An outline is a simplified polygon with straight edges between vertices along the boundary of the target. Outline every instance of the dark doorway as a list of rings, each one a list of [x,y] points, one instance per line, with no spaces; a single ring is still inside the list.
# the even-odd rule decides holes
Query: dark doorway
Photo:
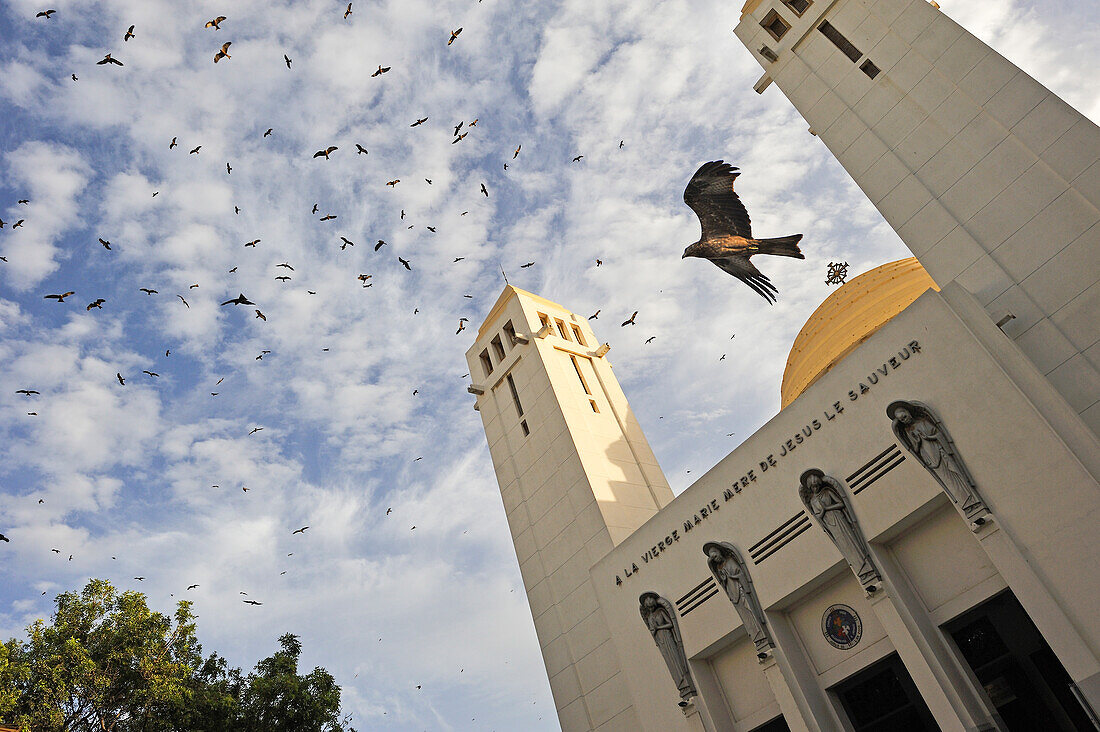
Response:
[[[758,727],[754,728],[751,732],[790,732],[790,729],[782,715]]]
[[[856,732],[938,732],[939,728],[907,670],[897,654],[891,654],[873,666],[866,668],[833,689]]]
[[[1008,730],[1025,732],[1038,729],[1071,732],[1095,730],[1073,694],[1070,677],[1012,593],[1005,592],[944,626],[1000,714]]]
[[[897,655],[893,654],[833,688],[856,732],[938,732],[939,728],[907,671]]]

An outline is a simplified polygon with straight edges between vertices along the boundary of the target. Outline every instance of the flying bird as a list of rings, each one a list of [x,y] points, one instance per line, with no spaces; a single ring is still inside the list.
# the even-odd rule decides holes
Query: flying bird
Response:
[[[190,308],[189,304],[186,300],[182,295],[177,294],[177,296],[183,303],[189,310]]]
[[[290,281],[292,278],[289,276],[282,275],[284,276],[276,276],[275,279],[277,281]]]
[[[106,302],[106,300],[102,298],[97,298],[96,300],[90,303],[86,306],[86,310],[89,311],[94,308],[98,309],[102,309],[102,304]]]
[[[518,145],[513,154],[513,160],[517,158],[520,151],[522,147],[521,143],[520,145]]]
[[[341,246],[341,250],[345,250],[347,246],[354,246],[354,242],[351,241],[344,236],[340,236],[341,241],[343,242]]]
[[[259,431],[261,431],[264,429],[261,427],[256,427],[258,428],[253,428],[248,434],[250,435],[249,436]]]
[[[157,378],[160,376],[159,373],[154,372],[147,370],[142,370],[142,374],[143,373],[153,378]]]
[[[332,220],[337,218],[337,215],[329,214],[327,214],[318,220],[322,222]]]
[[[13,229],[22,227],[23,223],[24,223],[25,219],[19,219],[14,224],[13,223],[11,228]]]
[[[202,145],[198,145],[200,146],[197,146],[188,153],[190,154],[198,154],[201,149]]]
[[[374,251],[377,252],[381,247],[386,245],[386,241],[379,239],[377,243],[374,248]]]
[[[414,123],[410,124],[410,127],[414,127],[419,126],[426,122],[428,118],[426,117],[424,118],[418,118]]]
[[[249,300],[241,292],[237,298],[231,299],[221,303],[221,307],[222,306],[230,304],[241,305],[252,305],[256,304]]]
[[[481,183],[480,188],[481,192],[488,198],[489,194],[486,187],[484,183]]]
[[[339,148],[336,146],[330,146],[327,148],[317,152],[312,156],[315,158],[323,156],[326,160],[329,159],[329,155],[333,152]]]
[[[461,26],[459,28],[450,32],[450,37],[447,44],[448,46],[452,44],[463,30]]]
[[[399,262],[408,270],[411,271],[411,267],[409,262],[406,260],[400,257],[398,257]]]
[[[624,327],[628,325],[636,325],[635,321],[637,314],[638,316],[638,311],[634,311],[630,318],[625,321],[621,324],[621,327]]]
[[[619,147],[619,149],[622,149],[624,146],[625,141],[624,140],[620,140]]]
[[[292,64],[292,59],[290,59],[285,53],[284,55],[284,60],[288,69],[290,69]]]
[[[201,585],[197,584],[193,584],[191,585],[190,585],[186,588],[188,591],[199,587]]]
[[[265,322],[267,321],[267,317],[258,309],[255,309],[255,317],[264,321]]]
[[[734,189],[734,181],[740,173],[738,168],[720,160],[705,163],[693,175],[684,192],[684,201],[700,219],[701,239],[685,248],[682,258],[693,257],[708,259],[720,268],[739,279],[771,304],[775,302],[778,289],[750,261],[750,257],[757,254],[767,254],[805,259],[798,246],[803,234],[767,239],[753,239],[749,215]]]
[[[460,318],[459,322],[458,327],[455,334],[457,335],[462,332],[465,328],[465,324],[466,318]]]
[[[36,390],[22,389],[16,391],[17,394],[22,394],[27,396],[40,394],[40,392]]]
[[[220,29],[220,23],[225,20],[226,20],[226,16],[218,16],[212,20],[207,22],[204,27],[209,28],[213,27],[216,31]]]
[[[143,576],[139,577],[135,577],[132,579],[139,581],[144,581],[146,578]]]
[[[454,131],[452,135],[457,136],[464,123],[465,122],[461,121],[454,127]]]
[[[259,606],[263,604],[264,603],[253,600],[244,600],[243,602],[246,604],[254,605],[255,606]]]
[[[227,174],[231,174],[232,170],[232,169],[229,163],[227,161],[226,166],[227,170]]]
[[[105,249],[110,250],[111,250],[111,243],[108,241],[101,238],[97,239]]]
[[[579,161],[585,156],[581,155],[577,155],[579,156],[575,156],[572,160],[574,163]]]
[[[288,263],[284,262],[284,263],[277,264],[276,267],[280,267],[288,269],[294,272],[294,268]]]
[[[124,42],[125,42],[135,37],[134,32],[135,26],[131,25],[127,30],[124,35]]]
[[[357,155],[360,154],[369,154],[368,150],[358,143],[356,143],[356,147]]]
[[[244,247],[251,247],[255,248],[256,245],[262,241],[261,239],[252,240],[252,241],[244,243]]]
[[[159,294],[157,290],[143,287],[144,288],[139,288],[139,291],[141,291],[145,293],[149,296],[153,294]]]
[[[343,16],[345,20],[346,19],[352,14],[352,3],[349,2]]]
[[[602,309],[598,309],[593,315],[587,317],[590,320],[598,319],[598,317]]]
[[[125,378],[121,376],[120,372],[116,372],[116,377],[120,384],[121,385],[125,386]]]
[[[384,67],[379,65],[376,71],[371,74],[371,78],[376,77],[389,71],[390,71],[391,67]]]
[[[386,184],[387,186],[394,187],[400,182],[400,179],[393,179],[395,180],[388,181]]]
[[[303,527],[298,529],[292,532],[292,535],[299,534],[303,533],[311,527],[309,526],[305,526]]]
[[[459,142],[463,139],[468,135],[468,132],[467,132],[459,135],[458,135],[453,139],[451,144],[455,144]]]
[[[534,265],[536,263],[534,262],[528,262],[519,266],[522,268],[528,268]]]
[[[263,133],[262,137],[266,138],[267,137],[271,135],[273,131],[273,128],[269,128]]]
[[[48,19],[55,13],[58,12],[54,9],[50,9],[38,12],[35,17],[44,17]]]
[[[649,344],[650,343],[654,340],[656,336],[652,336],[648,338],[647,338],[645,342],[645,344]]]
[[[125,65],[122,62],[112,57],[111,53],[107,53],[104,58],[96,63],[96,65],[114,64],[120,66],[120,67]]]
[[[75,294],[75,291],[69,291],[62,294],[51,294],[44,296],[44,299],[55,299],[59,303],[63,303],[67,297]]]
[[[227,42],[222,45],[220,50],[214,55],[213,60],[216,65],[222,57],[228,59],[232,57],[228,54],[228,49],[232,42]]]

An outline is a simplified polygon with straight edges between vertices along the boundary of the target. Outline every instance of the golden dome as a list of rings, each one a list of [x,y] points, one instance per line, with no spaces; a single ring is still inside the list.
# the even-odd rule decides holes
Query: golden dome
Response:
[[[855,348],[930,288],[939,291],[938,287],[916,258],[911,257],[882,265],[856,277],[829,295],[810,317],[797,336],[789,354],[781,385],[781,404],[784,408]]]

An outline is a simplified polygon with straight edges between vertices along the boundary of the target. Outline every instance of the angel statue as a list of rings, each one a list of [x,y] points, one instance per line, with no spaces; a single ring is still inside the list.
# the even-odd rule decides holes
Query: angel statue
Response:
[[[688,664],[675,612],[670,602],[655,592],[649,591],[642,594],[639,598],[641,616],[653,638],[678,689],[682,706],[689,699],[698,695]]]
[[[932,475],[951,499],[962,511],[967,520],[973,521],[989,511],[978,492],[976,486],[944,425],[929,407],[919,402],[898,400],[891,403],[886,410],[887,415],[892,421],[892,428],[899,441]]]
[[[874,592],[881,577],[872,557],[867,543],[859,527],[852,509],[839,482],[819,469],[813,467],[803,472],[800,481],[799,495],[807,510],[830,538],[854,572],[862,585],[870,592]]]
[[[747,634],[754,643],[759,656],[763,656],[774,644],[767,629],[765,617],[754,590],[751,579],[743,560],[734,546],[727,542],[707,542],[703,547],[703,552],[708,558],[707,562],[719,585],[725,592],[741,619]]]

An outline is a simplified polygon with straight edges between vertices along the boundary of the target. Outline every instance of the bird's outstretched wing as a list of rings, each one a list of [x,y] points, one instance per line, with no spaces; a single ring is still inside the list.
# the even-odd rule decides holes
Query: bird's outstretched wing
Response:
[[[778,292],[777,288],[771,283],[767,276],[763,274],[752,264],[747,256],[733,256],[722,258],[717,258],[709,260],[720,268],[739,279],[770,303],[774,303]]]
[[[696,214],[700,221],[703,240],[724,235],[737,235],[747,239],[752,238],[750,218],[747,211],[734,190],[734,181],[740,173],[738,168],[720,160],[705,163],[695,172],[684,191],[684,201]]]

